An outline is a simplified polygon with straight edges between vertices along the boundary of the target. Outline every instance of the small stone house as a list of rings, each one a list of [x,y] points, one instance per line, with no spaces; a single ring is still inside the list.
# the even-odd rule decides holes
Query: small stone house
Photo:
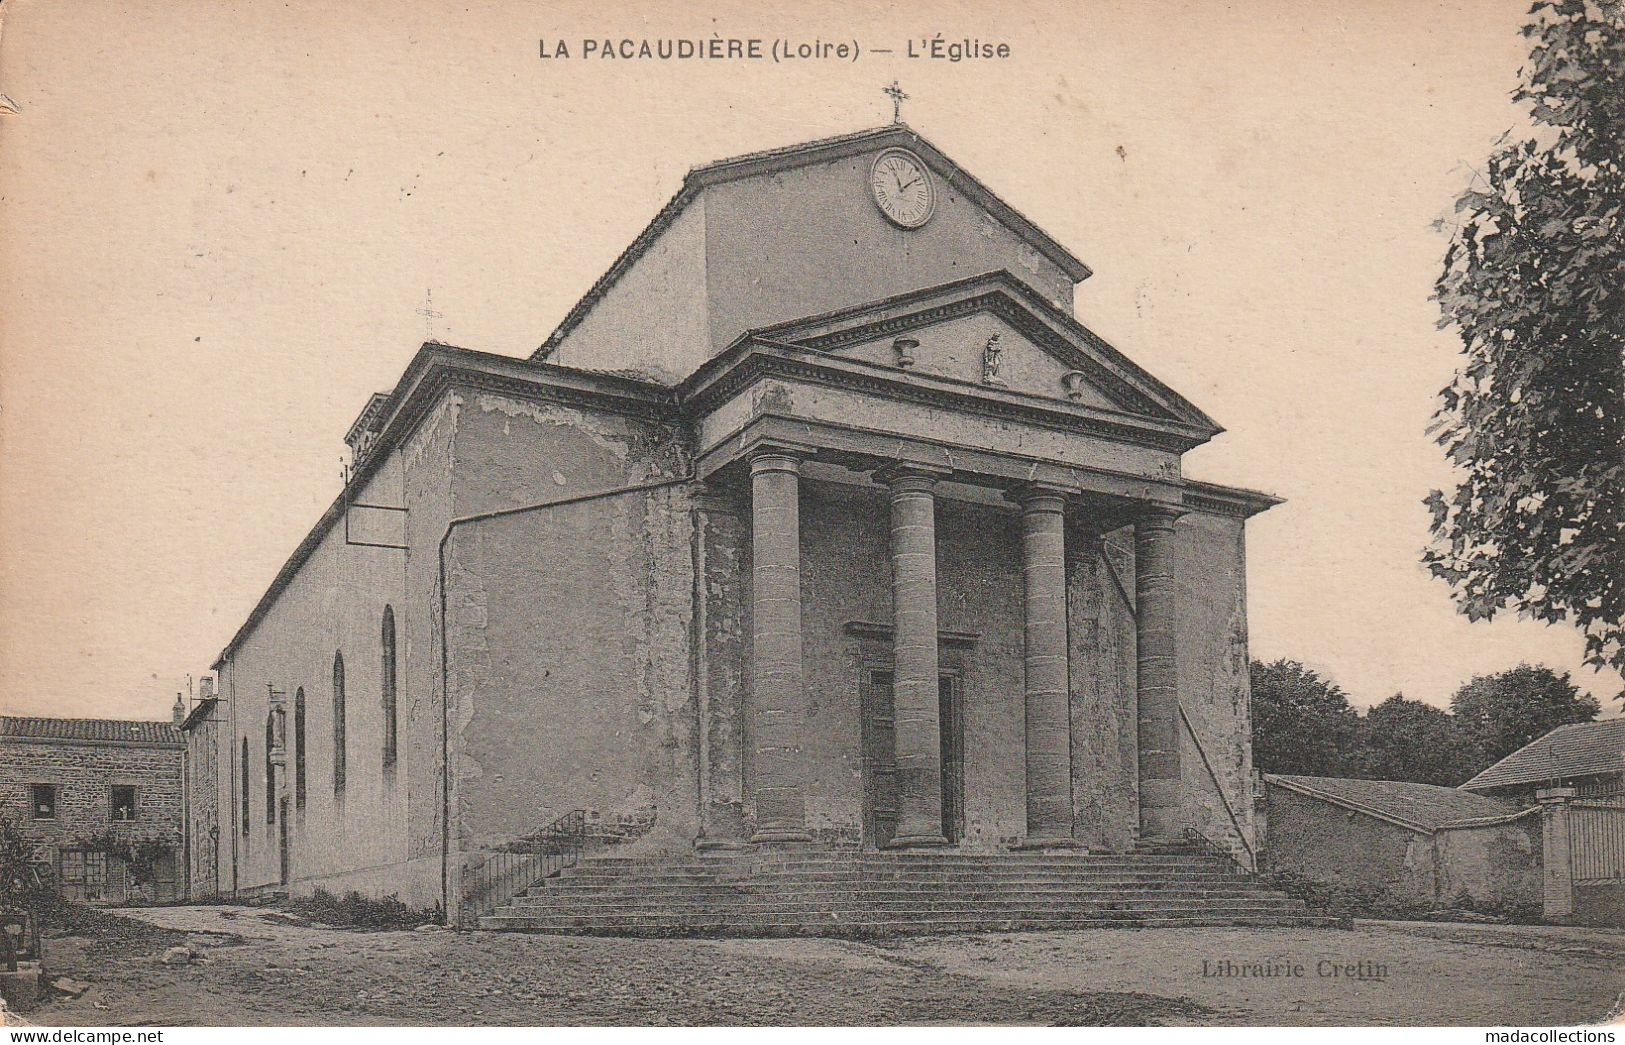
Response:
[[[1542,898],[1542,821],[1539,808],[1454,788],[1410,782],[1266,774],[1267,827],[1264,857],[1269,869],[1425,905],[1453,903],[1465,895],[1478,904],[1534,904]]]
[[[182,881],[184,744],[180,732],[169,722],[16,717],[0,717],[0,817],[17,827],[34,846],[34,862],[49,874],[64,898],[88,902],[173,901],[185,895]],[[116,852],[135,846],[152,871],[133,874],[129,860]]]

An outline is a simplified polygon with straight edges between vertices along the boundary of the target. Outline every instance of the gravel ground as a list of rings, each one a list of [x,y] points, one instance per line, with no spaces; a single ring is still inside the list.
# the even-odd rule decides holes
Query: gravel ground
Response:
[[[50,970],[94,985],[77,999],[59,998],[25,1017],[47,1025],[278,1025],[282,1024],[539,1025],[574,1024],[1148,1024],[1567,1024],[1602,1020],[1625,990],[1625,934],[1593,930],[1361,922],[1354,930],[1109,930],[906,938],[876,943],[827,940],[648,940],[477,933],[348,931],[300,924],[265,908],[206,906],[129,910],[132,917],[190,935],[198,960],[180,966],[160,963],[165,935],[75,936],[46,941]],[[1299,963],[1304,976],[1261,979],[1204,975],[1203,962]],[[1383,979],[1319,976],[1321,961],[1383,967]]]

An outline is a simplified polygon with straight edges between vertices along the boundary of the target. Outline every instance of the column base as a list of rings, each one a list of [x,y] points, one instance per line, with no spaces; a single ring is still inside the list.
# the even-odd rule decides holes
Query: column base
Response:
[[[750,848],[747,842],[735,839],[723,839],[702,837],[695,839],[694,846],[696,850],[705,851],[741,851]]]
[[[942,847],[950,844],[946,838],[940,835],[901,835],[895,836],[881,847],[886,850],[921,847]]]
[[[751,844],[796,843],[807,843],[812,841],[811,835],[807,831],[785,830],[762,830],[753,834],[749,840]]]
[[[1075,838],[1068,836],[1030,836],[1022,841],[1011,846],[1012,850],[1075,849],[1081,849],[1085,850],[1089,848],[1087,844]]]

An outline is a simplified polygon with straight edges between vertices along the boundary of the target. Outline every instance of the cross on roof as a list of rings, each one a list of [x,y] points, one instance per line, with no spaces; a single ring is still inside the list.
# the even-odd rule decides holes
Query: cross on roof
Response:
[[[900,87],[898,81],[894,79],[891,85],[883,89],[884,93],[892,99],[894,107],[894,123],[901,123],[900,113],[901,103],[910,97]]]
[[[443,314],[433,309],[432,304],[432,294],[431,290],[426,290],[425,305],[416,311],[417,314],[425,317],[428,339],[433,340],[433,319],[443,318]]]

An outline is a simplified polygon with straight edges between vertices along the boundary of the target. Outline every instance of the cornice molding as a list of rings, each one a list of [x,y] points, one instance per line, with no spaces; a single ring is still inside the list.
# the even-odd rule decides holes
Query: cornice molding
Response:
[[[1121,420],[1085,415],[1064,401],[1025,403],[991,396],[979,387],[961,381],[962,389],[947,384],[953,379],[935,378],[941,385],[923,385],[924,376],[907,371],[876,368],[871,371],[831,366],[828,360],[814,355],[793,359],[784,348],[773,346],[744,354],[734,365],[683,403],[686,412],[696,417],[716,408],[752,383],[764,377],[785,377],[833,388],[869,393],[900,401],[944,407],[997,420],[1011,420],[1063,432],[1092,435],[1111,440],[1179,453],[1206,441],[1200,434],[1176,432],[1164,426],[1181,422],[1125,414]],[[854,368],[860,361],[841,360]]]

